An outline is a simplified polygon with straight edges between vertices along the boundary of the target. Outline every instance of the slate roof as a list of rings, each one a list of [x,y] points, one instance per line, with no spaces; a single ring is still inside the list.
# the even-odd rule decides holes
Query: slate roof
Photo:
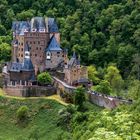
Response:
[[[30,71],[34,70],[32,62],[30,58],[24,58],[24,61],[22,65],[22,69],[20,70],[25,71]]]
[[[39,30],[48,28],[48,32],[52,33],[57,32],[59,32],[57,24],[54,18],[37,17],[36,17],[33,17],[30,22],[28,21],[14,21],[12,24],[12,29],[15,33],[20,35],[24,35],[25,28],[28,32],[29,31],[32,29],[37,29],[37,31],[41,31]]]
[[[22,68],[22,63],[14,62],[11,63],[10,71],[16,72],[20,72]]]
[[[73,52],[73,56],[72,57],[68,63],[68,67],[72,67],[74,64],[79,65],[80,65],[80,60],[81,59],[77,58],[77,56],[75,52]]]
[[[22,31],[26,29],[29,30],[30,30],[30,23],[27,21],[14,21],[12,24],[12,30],[17,34],[21,34],[21,36],[24,32]]]
[[[57,24],[54,18],[48,18],[49,32],[51,33],[55,32],[59,32]]]
[[[24,58],[24,59],[23,63],[17,62],[12,62],[11,64],[10,71],[18,72],[23,71],[33,71],[34,69],[32,62],[30,58],[31,57],[27,58]],[[26,43],[25,46],[25,50],[23,51],[30,51],[29,45]]]
[[[47,49],[45,50],[48,51],[62,51],[62,49],[61,49],[59,44],[56,39],[55,36],[52,36],[52,37],[49,44]]]
[[[40,29],[46,29],[46,27],[45,18],[43,17],[35,17],[31,19],[31,28],[34,29],[32,28],[37,29],[38,32]]]
[[[23,63],[17,62],[12,62],[10,67],[9,71],[15,72],[26,71],[33,71],[34,70],[33,65],[31,61],[31,59],[25,58],[24,57],[24,62]]]

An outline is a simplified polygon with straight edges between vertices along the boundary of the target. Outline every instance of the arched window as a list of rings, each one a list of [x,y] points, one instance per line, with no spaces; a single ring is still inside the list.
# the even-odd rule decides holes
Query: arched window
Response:
[[[47,51],[46,55],[46,59],[49,60],[51,59],[51,52],[49,51]]]

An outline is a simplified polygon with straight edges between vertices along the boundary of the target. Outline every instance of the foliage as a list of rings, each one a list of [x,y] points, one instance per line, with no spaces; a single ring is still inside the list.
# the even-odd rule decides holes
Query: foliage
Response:
[[[22,106],[17,110],[16,114],[17,116],[17,118],[19,121],[26,120],[28,116],[28,110],[29,110],[27,106]]]
[[[107,72],[104,77],[106,77],[104,79],[108,81],[112,89],[118,92],[120,91],[123,86],[124,82],[122,79],[121,75],[119,74],[119,70],[114,66],[108,66],[107,71]]]
[[[78,110],[81,110],[83,108],[83,104],[85,101],[86,100],[85,95],[85,89],[83,87],[79,87],[76,89],[74,95],[75,93],[74,98],[74,104],[78,106]]]
[[[11,40],[4,40],[1,42],[2,36],[7,37],[11,36],[11,26],[13,20],[30,20],[34,16],[42,16],[55,17],[58,23],[61,35],[61,47],[69,49],[69,54],[70,56],[73,49],[81,55],[81,62],[86,65],[93,64],[97,67],[104,67],[110,63],[116,63],[116,64],[124,78],[126,78],[129,76],[134,65],[132,56],[139,52],[140,38],[140,31],[139,27],[140,19],[139,8],[140,4],[139,0],[120,0],[116,0],[104,1],[106,0],[98,1],[91,1],[87,0],[82,2],[78,0],[64,1],[57,1],[53,0],[49,1],[37,0],[39,1],[31,0],[15,1],[5,0],[1,0],[0,5],[0,43],[9,43],[10,46]],[[7,62],[7,58],[3,57],[0,60],[2,59]],[[5,52],[6,56],[10,53]],[[9,62],[9,56],[8,59]]]
[[[109,95],[111,91],[110,83],[107,81],[106,80],[102,80],[99,84],[100,85],[95,86],[94,89],[96,91],[104,94],[108,94]]]
[[[5,61],[9,61],[11,57],[11,50],[10,45],[6,43],[2,43],[1,45],[0,43],[0,53],[1,51],[0,56],[0,61],[3,61],[1,60]]]
[[[92,84],[98,84],[100,79],[98,77],[98,71],[97,71],[95,66],[88,66],[88,75],[89,79],[94,83]]]
[[[135,80],[130,83],[129,89],[128,92],[129,90],[127,97],[128,95],[128,98],[136,100],[140,98],[140,81],[139,80]]]
[[[51,84],[52,80],[52,79],[49,73],[45,72],[41,73],[37,76],[37,81],[42,84]]]

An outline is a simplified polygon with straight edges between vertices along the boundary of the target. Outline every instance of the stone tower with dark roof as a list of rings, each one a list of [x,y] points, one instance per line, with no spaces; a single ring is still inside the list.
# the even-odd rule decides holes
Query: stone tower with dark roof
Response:
[[[70,85],[74,85],[77,86],[81,84],[86,86],[87,88],[88,84],[88,77],[87,68],[85,66],[81,66],[80,63],[80,57],[77,56],[75,52],[73,52],[73,55],[69,61],[68,59],[68,61],[65,65],[64,72],[65,74],[64,81]]]
[[[59,46],[60,42],[60,35],[57,24],[54,18],[40,17],[35,17],[30,20],[32,21],[17,21],[13,22],[12,28],[13,32],[13,40],[17,42],[15,43],[13,43],[12,46],[12,61],[17,62],[17,60],[22,63],[24,60],[25,55],[24,52],[26,44],[28,44],[30,47],[30,52],[31,60],[35,69],[35,70],[39,70],[41,71],[45,70],[48,66],[47,64],[46,66],[46,50],[48,47],[51,41],[52,37],[55,38],[56,41]],[[52,43],[55,44],[57,44],[56,43]]]
[[[55,36],[52,36],[48,46],[46,49],[46,69],[52,69],[58,67],[58,65],[62,62],[64,62],[64,53],[62,49],[61,49],[59,44],[56,39]]]

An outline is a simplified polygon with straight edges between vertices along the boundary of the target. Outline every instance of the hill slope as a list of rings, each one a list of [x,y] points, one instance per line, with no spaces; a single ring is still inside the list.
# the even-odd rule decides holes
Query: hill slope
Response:
[[[133,55],[139,52],[140,41],[140,8],[140,0],[91,0],[73,0],[69,1],[65,0],[60,1],[52,0],[15,0],[1,0],[0,6],[0,49],[4,52],[0,56],[0,61],[3,60],[7,61],[10,57],[9,49],[8,44],[11,44],[11,26],[13,20],[26,20],[31,18],[34,16],[42,16],[55,17],[58,23],[61,35],[61,43],[62,47],[68,48],[70,55],[73,49],[81,55],[82,64],[83,63],[87,65],[92,64],[102,67],[106,67],[107,64],[112,63],[116,63],[118,67],[121,71],[125,78],[130,74],[134,65],[133,60]],[[4,48],[4,51],[1,48]]]
[[[58,110],[64,108],[64,106],[55,101],[51,100],[41,99],[27,99],[23,100],[7,98],[0,96],[0,139],[3,140],[25,140],[30,138],[34,138],[39,137],[39,139],[44,140],[56,140],[59,135],[68,135],[68,132],[67,132],[59,127],[57,126]],[[29,119],[27,124],[19,124],[17,123],[16,114],[17,109],[23,105],[24,105],[28,106],[29,110]]]

